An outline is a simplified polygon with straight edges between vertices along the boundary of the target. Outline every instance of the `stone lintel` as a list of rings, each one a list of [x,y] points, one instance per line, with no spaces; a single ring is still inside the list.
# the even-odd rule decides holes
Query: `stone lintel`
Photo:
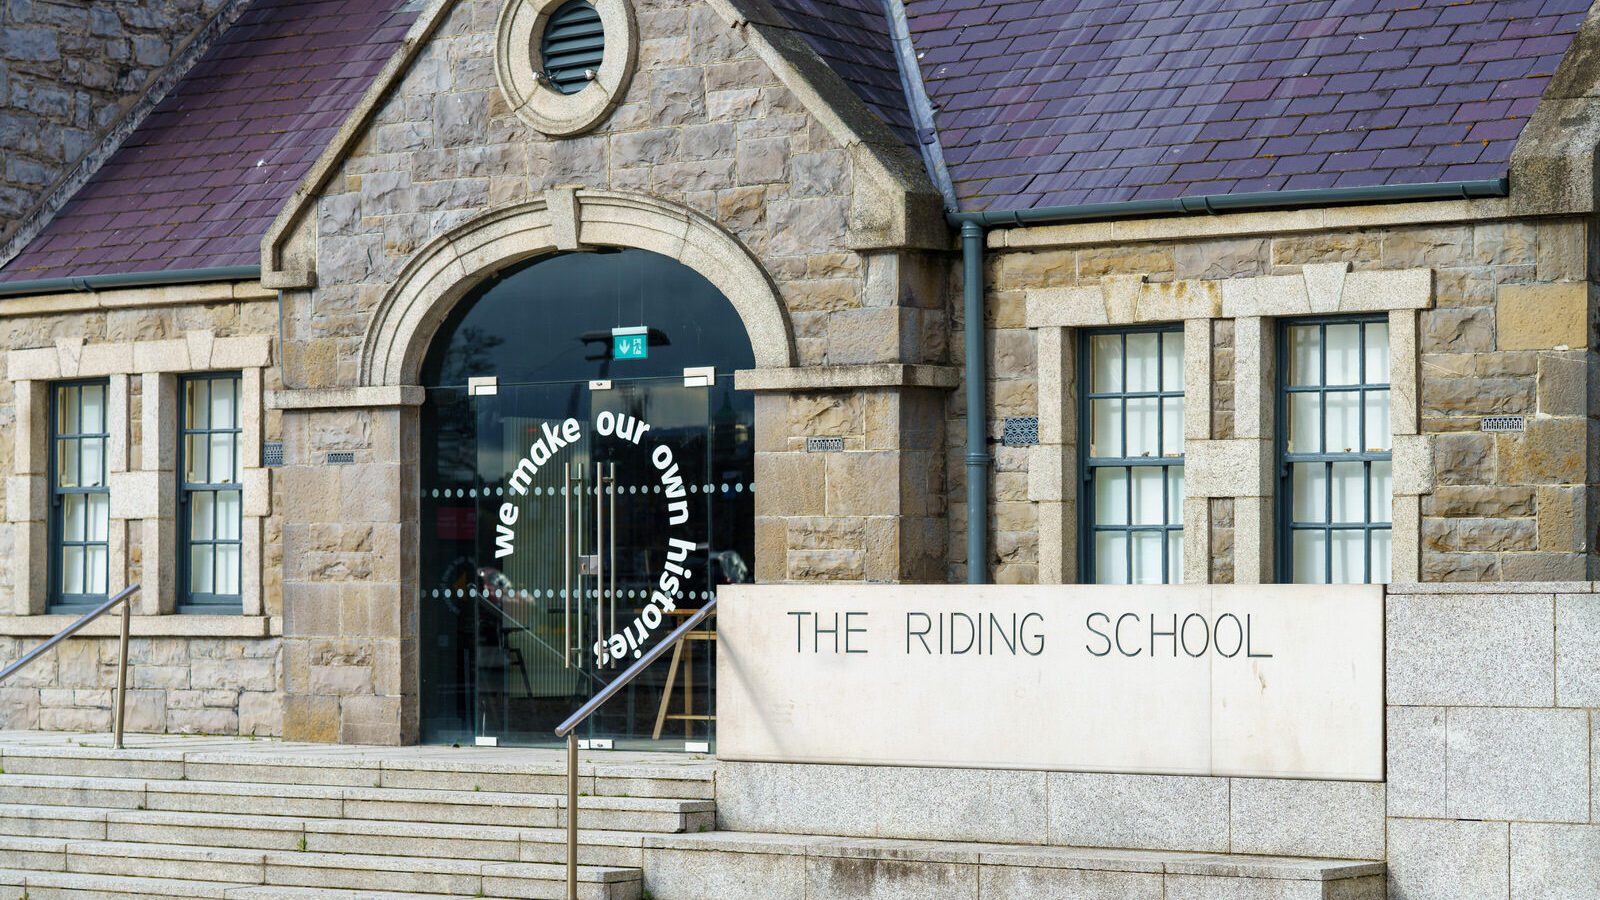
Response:
[[[874,364],[779,368],[758,368],[735,372],[735,387],[740,390],[757,391],[792,392],[905,387],[953,389],[961,383],[960,371],[954,367],[920,364],[878,363]]]
[[[227,615],[144,615],[137,612],[130,618],[130,633],[132,637],[261,638],[281,636],[281,619],[276,617]],[[0,636],[25,638],[53,636],[77,620],[79,615],[0,615]],[[120,616],[104,616],[77,632],[78,637],[114,637],[120,634]]]
[[[267,409],[284,410],[322,410],[383,407],[421,406],[426,399],[423,387],[412,385],[394,385],[316,389],[267,391]]]

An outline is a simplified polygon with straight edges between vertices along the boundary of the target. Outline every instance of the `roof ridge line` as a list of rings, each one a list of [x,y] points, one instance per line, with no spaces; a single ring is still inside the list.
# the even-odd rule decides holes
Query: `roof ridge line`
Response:
[[[166,98],[172,89],[177,86],[216,40],[232,26],[253,0],[231,0],[219,8],[148,82],[129,106],[95,146],[76,161],[34,205],[19,218],[17,226],[11,233],[0,238],[0,270],[9,264],[47,227],[54,218],[120,148],[123,143]]]
[[[898,73],[915,129],[919,151],[930,177],[943,197],[948,213],[960,213],[960,202],[947,167],[938,129],[934,122],[934,110],[923,79],[910,31],[903,0],[882,0],[894,48]]]

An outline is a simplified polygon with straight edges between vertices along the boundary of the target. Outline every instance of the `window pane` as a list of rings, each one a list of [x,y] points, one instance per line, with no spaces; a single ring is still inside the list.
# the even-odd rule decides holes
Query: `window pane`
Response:
[[[191,547],[190,556],[191,566],[190,591],[196,593],[213,593],[213,558],[212,545],[197,545]]]
[[[86,548],[86,592],[93,594],[102,594],[107,592],[107,588],[109,569],[108,548],[104,545],[91,545]]]
[[[215,577],[215,592],[221,594],[236,594],[240,593],[239,578],[240,570],[239,566],[240,546],[233,544],[224,544],[216,546]]]
[[[1288,411],[1290,417],[1288,451],[1292,453],[1312,453],[1321,452],[1319,395],[1315,393],[1299,392],[1289,394]]]
[[[1151,457],[1159,455],[1158,417],[1159,413],[1158,399],[1151,397],[1126,399],[1127,431],[1127,440],[1126,455],[1130,457]]]
[[[234,457],[233,445],[235,436],[230,433],[210,434],[209,449],[210,454],[209,473],[209,482],[214,483],[232,483],[235,479],[232,464]]]
[[[1168,492],[1167,496],[1168,514],[1167,524],[1181,524],[1183,520],[1183,513],[1184,468],[1180,466],[1173,466],[1167,468],[1168,476]]]
[[[109,540],[109,495],[104,493],[87,494],[88,507],[87,514],[88,540],[103,542]]]
[[[1365,552],[1366,532],[1359,530],[1337,530],[1332,532],[1332,572],[1331,583],[1339,584],[1362,583],[1366,582],[1365,569]]]
[[[1122,391],[1122,351],[1120,334],[1105,334],[1090,336],[1091,369],[1092,393]]]
[[[1334,391],[1325,394],[1326,412],[1326,424],[1324,452],[1333,453],[1360,452],[1359,418],[1360,414],[1360,393],[1355,391]]]
[[[185,427],[189,429],[203,429],[209,427],[210,391],[210,383],[205,380],[190,380],[185,383],[186,397]]]
[[[1371,507],[1369,521],[1376,523],[1386,523],[1392,520],[1392,461],[1385,460],[1371,462]]]
[[[1091,457],[1116,458],[1123,456],[1121,443],[1122,423],[1122,400],[1092,400],[1090,452]]]
[[[1102,584],[1128,584],[1127,559],[1127,532],[1117,531],[1094,532],[1094,582]]]
[[[1319,326],[1293,326],[1288,329],[1290,348],[1290,366],[1289,385],[1315,385],[1321,383],[1321,361],[1320,330]]]
[[[1163,569],[1163,553],[1165,542],[1165,533],[1161,531],[1132,531],[1134,572],[1131,583],[1142,584],[1163,584],[1166,578]]]
[[[1327,464],[1320,462],[1293,464],[1291,476],[1293,497],[1292,519],[1299,523],[1326,522]]]
[[[79,388],[75,386],[63,386],[57,388],[57,414],[56,433],[62,435],[79,433]]]
[[[211,428],[216,429],[227,429],[236,427],[235,408],[235,391],[237,382],[232,379],[217,379],[211,381]]]
[[[1293,583],[1326,583],[1325,554],[1326,550],[1325,533],[1320,530],[1296,530],[1292,532]]]
[[[87,496],[82,494],[70,494],[62,497],[62,536],[65,541],[85,541],[87,532]]]
[[[1133,524],[1146,525],[1154,525],[1165,524],[1165,502],[1164,487],[1166,483],[1165,473],[1162,467],[1154,466],[1141,466],[1132,468],[1132,492]]]
[[[57,476],[57,485],[64,487],[72,487],[79,486],[79,442],[74,439],[58,441]]]
[[[241,505],[239,491],[221,491],[216,494],[216,537],[225,540],[238,540],[240,536]]]
[[[1183,534],[1181,530],[1174,530],[1167,533],[1169,562],[1168,583],[1181,583],[1182,579],[1183,555],[1182,549],[1183,543],[1182,538]]]
[[[1365,382],[1369,384],[1388,384],[1390,379],[1389,356],[1389,330],[1387,322],[1376,322],[1365,325],[1365,357],[1366,363]]]
[[[1126,334],[1127,372],[1126,391],[1159,391],[1160,383],[1158,376],[1160,334],[1155,332],[1142,332]]]
[[[210,540],[216,537],[215,528],[215,493],[208,491],[198,491],[189,493],[191,529],[190,527],[191,538],[197,540]]]
[[[1094,472],[1094,503],[1093,524],[1114,525],[1127,524],[1128,496],[1128,470],[1123,468],[1096,468]]]
[[[1183,452],[1184,407],[1182,397],[1162,399],[1162,456],[1181,456]]]
[[[1183,350],[1184,345],[1182,332],[1166,332],[1161,335],[1162,351],[1162,391],[1181,392],[1183,388],[1184,361]]]
[[[74,546],[62,547],[62,591],[66,594],[85,594],[84,569],[84,548]]]
[[[185,478],[187,483],[200,484],[209,482],[209,440],[207,435],[190,435],[185,437],[185,457],[186,469]]]
[[[1372,553],[1371,578],[1374,583],[1388,583],[1392,577],[1391,533],[1388,529],[1375,530],[1371,533]]]
[[[1390,392],[1386,390],[1365,391],[1365,449],[1370,452],[1382,452],[1390,450],[1392,445],[1390,411]]]
[[[81,389],[81,429],[83,433],[102,433],[106,431],[106,389],[104,385],[83,385]]]
[[[80,440],[79,477],[79,484],[83,486],[99,486],[104,484],[105,452],[105,438],[86,438]]]
[[[1326,377],[1328,385],[1346,385],[1360,383],[1360,325],[1356,323],[1327,324],[1325,335]]]
[[[1333,522],[1365,522],[1365,464],[1358,461],[1335,463],[1331,464],[1332,490],[1332,508],[1329,520]]]

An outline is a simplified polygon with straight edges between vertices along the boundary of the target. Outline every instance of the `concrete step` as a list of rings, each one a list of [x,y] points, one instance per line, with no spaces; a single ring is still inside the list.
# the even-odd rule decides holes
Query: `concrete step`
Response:
[[[81,777],[61,775],[13,775],[0,775],[0,804],[207,813],[248,816],[270,811],[273,815],[299,818],[352,819],[544,828],[565,827],[565,795],[414,789]],[[580,825],[589,829],[676,833],[713,827],[715,805],[713,801],[601,796],[579,798]]]
[[[0,837],[55,838],[172,844],[258,850],[300,850],[405,856],[438,856],[489,861],[556,863],[565,862],[565,829],[291,817],[276,816],[38,806],[0,805]],[[639,867],[643,842],[652,832],[591,830],[583,827],[580,831],[580,862],[586,865]]]
[[[1385,900],[1385,867],[1381,862],[1215,854],[725,832],[647,837],[644,850],[645,888],[655,900],[702,900],[727,897],[760,897],[767,900],[814,897],[849,900],[893,895],[930,900],[1032,900],[1043,897],[1116,897],[1120,900],[1162,900],[1168,898],[1247,900]]]
[[[0,747],[0,771],[13,774],[365,787],[386,787],[510,793],[557,794],[565,792],[565,761],[558,751],[513,750],[483,752],[473,749],[328,747],[234,740],[230,745],[201,741],[194,746],[168,741],[166,747],[134,747],[122,751],[67,742],[52,744],[8,744]],[[592,752],[580,760],[580,792],[598,796],[710,799],[714,798],[714,770],[708,762],[688,757],[677,763],[631,754]]]
[[[177,898],[201,900],[465,900],[476,895],[448,895],[359,890],[337,890],[267,886],[244,886],[173,879],[94,875],[74,873],[44,873],[0,870],[0,900],[20,900],[26,887],[30,900],[45,898],[107,898],[111,900],[151,900],[155,898]]]
[[[521,898],[561,897],[564,893],[565,867],[560,865],[455,859],[432,856],[367,855],[305,851],[263,851],[183,845],[100,841],[68,841],[46,838],[0,838],[0,858],[32,878],[49,872],[137,879],[161,879],[202,884],[211,892],[224,885],[304,889]],[[629,900],[640,895],[640,871],[635,868],[583,866],[579,868],[580,895],[591,900]]]

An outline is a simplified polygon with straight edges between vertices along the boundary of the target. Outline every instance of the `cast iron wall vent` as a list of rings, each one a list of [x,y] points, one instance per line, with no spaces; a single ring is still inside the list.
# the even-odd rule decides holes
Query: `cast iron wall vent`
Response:
[[[1038,416],[1030,416],[1026,417],[1005,417],[1002,438],[1002,443],[1006,446],[1030,446],[1038,443]]]
[[[329,465],[347,465],[354,464],[355,460],[355,455],[353,451],[332,451],[327,454],[327,461]]]
[[[262,446],[261,458],[263,467],[280,467],[284,465],[284,445],[280,440],[271,442],[264,442]]]
[[[819,452],[842,452],[844,448],[843,437],[806,437],[806,451],[814,453]]]
[[[1481,431],[1489,433],[1520,433],[1525,431],[1525,417],[1521,415],[1499,415],[1497,416],[1486,416],[1481,421]]]

